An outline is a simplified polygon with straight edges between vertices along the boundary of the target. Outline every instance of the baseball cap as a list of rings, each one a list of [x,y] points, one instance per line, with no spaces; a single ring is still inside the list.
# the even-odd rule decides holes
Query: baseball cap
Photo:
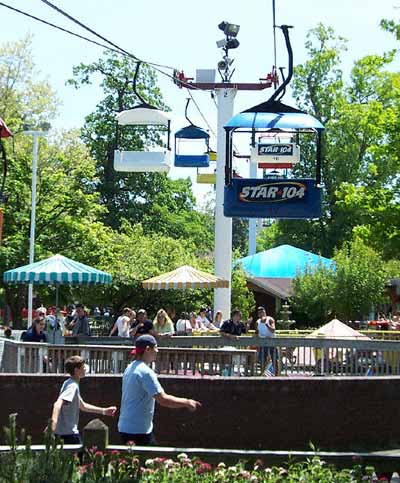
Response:
[[[154,347],[158,344],[157,343],[156,339],[151,335],[149,334],[145,334],[138,337],[135,342],[135,347],[131,352],[130,354],[133,355],[140,353],[144,353],[147,347]]]
[[[259,306],[257,309],[257,311],[265,311],[265,308],[263,306]]]

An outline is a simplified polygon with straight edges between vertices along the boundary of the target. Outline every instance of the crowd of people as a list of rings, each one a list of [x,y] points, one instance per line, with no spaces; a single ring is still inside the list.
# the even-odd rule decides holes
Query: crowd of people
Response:
[[[240,309],[233,309],[230,319],[224,320],[222,312],[218,310],[213,314],[209,307],[201,307],[198,312],[182,312],[175,322],[164,308],[158,310],[153,320],[149,318],[146,309],[140,309],[136,311],[129,307],[125,307],[112,325],[109,336],[114,337],[131,338],[135,340],[142,335],[150,335],[157,338],[170,337],[176,335],[198,335],[202,333],[218,334],[232,340],[250,332],[262,338],[275,338],[275,321],[272,317],[267,315],[265,308],[260,306],[257,310],[257,316],[243,321]],[[73,306],[69,306],[67,311],[63,312],[63,318],[56,318],[54,311],[49,311],[43,306],[36,309],[36,313],[31,326],[22,333],[21,339],[26,342],[50,342],[49,335],[52,331],[59,330],[63,335],[80,336],[91,336],[91,329],[88,311],[82,303],[77,303]],[[262,364],[269,358],[273,359],[272,348],[266,347],[259,347],[259,360]],[[10,329],[8,334],[4,333],[6,337],[12,338]]]

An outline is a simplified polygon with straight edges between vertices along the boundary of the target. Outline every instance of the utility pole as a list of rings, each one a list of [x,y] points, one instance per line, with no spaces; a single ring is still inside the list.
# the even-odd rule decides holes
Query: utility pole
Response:
[[[231,307],[231,286],[232,264],[232,219],[225,217],[223,213],[225,168],[225,133],[224,126],[233,115],[234,100],[237,90],[234,88],[227,88],[220,86],[216,88],[218,109],[217,150],[216,175],[215,228],[215,275],[229,281],[229,288],[218,288],[214,289],[214,311],[222,310],[224,320],[230,317]]]
[[[214,310],[222,310],[224,320],[230,317],[231,309],[231,286],[232,264],[232,218],[225,217],[223,213],[225,178],[225,154],[226,140],[224,126],[233,115],[234,99],[238,90],[254,91],[272,87],[272,78],[260,79],[259,83],[231,83],[231,79],[235,69],[230,69],[234,59],[229,58],[229,50],[237,48],[240,44],[236,37],[239,31],[239,25],[222,22],[217,27],[225,33],[225,38],[217,42],[217,46],[223,50],[223,59],[217,65],[222,81],[217,83],[214,79],[205,82],[198,79],[194,82],[190,82],[190,79],[185,77],[183,72],[175,71],[174,76],[174,81],[179,87],[194,88],[202,90],[211,90],[216,92],[218,113],[216,182],[215,231],[215,275],[229,281],[229,288],[214,288]],[[209,74],[210,70],[205,71]]]
[[[255,218],[250,218],[249,221],[249,226],[248,249],[248,255],[254,255],[256,252],[256,245],[257,225],[257,221],[259,221]],[[257,163],[254,163],[250,161],[250,178],[257,178]]]

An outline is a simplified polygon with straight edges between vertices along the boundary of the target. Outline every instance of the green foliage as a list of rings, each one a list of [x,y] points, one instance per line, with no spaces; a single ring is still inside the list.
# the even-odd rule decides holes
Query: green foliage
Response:
[[[29,442],[23,449],[16,449],[15,433],[7,444],[11,444],[11,451],[1,454],[0,483],[72,483],[76,482],[89,483],[125,483],[132,482],[155,483],[167,482],[182,483],[242,483],[246,482],[269,483],[292,483],[299,482],[316,483],[343,483],[372,482],[376,478],[372,467],[355,466],[351,469],[336,469],[333,465],[328,465],[316,455],[303,462],[288,461],[284,467],[265,467],[260,459],[253,465],[242,462],[229,466],[222,462],[215,466],[196,458],[191,459],[184,453],[179,454],[175,460],[163,458],[147,459],[143,465],[133,453],[134,447],[125,452],[114,451],[108,452],[99,451],[95,448],[87,450],[84,455],[84,464],[70,453],[63,450],[62,444],[58,447],[53,436],[47,432],[45,451],[33,452]],[[11,418],[9,431],[16,433],[15,420]]]
[[[241,309],[242,315],[242,319],[246,320],[255,309],[255,299],[253,293],[247,287],[247,280],[246,275],[242,268],[238,265],[233,269],[232,276],[231,299],[232,309],[237,308]]]
[[[32,54],[30,50],[31,38],[32,37],[28,36],[21,40],[16,42],[7,42],[0,45],[0,113],[2,118],[6,120],[8,127],[15,132],[20,130],[23,122],[26,122],[34,126],[43,122],[47,122],[53,118],[56,112],[57,102],[54,92],[46,81],[37,80],[37,77],[32,60]]]
[[[400,75],[389,71],[394,58],[394,50],[381,55],[369,54],[355,62],[348,80],[344,78],[341,68],[341,55],[345,48],[345,41],[336,35],[331,28],[319,25],[309,33],[306,45],[309,57],[305,63],[296,67],[292,86],[297,105],[322,121],[326,129],[323,140],[322,159],[322,171],[324,187],[323,215],[319,221],[301,221],[279,220],[260,237],[259,244],[261,249],[286,243],[330,257],[344,242],[352,240],[356,236],[361,238],[386,258],[398,257],[400,219],[398,211],[399,201],[400,142],[398,124],[400,104]],[[294,173],[303,176],[313,175],[315,162],[315,147],[312,141],[303,136],[301,141],[302,158]],[[399,30],[394,22],[385,22],[384,27],[397,35]]]
[[[329,269],[321,265],[313,270],[308,270],[303,274],[299,274],[293,281],[293,295],[290,300],[293,308],[314,325],[327,322],[330,317],[336,317],[345,321],[359,319],[368,314],[373,306],[384,300],[386,284],[390,277],[393,277],[400,273],[400,266],[397,260],[386,264],[380,255],[371,248],[367,246],[360,239],[356,239],[350,243],[346,243],[341,250],[337,251],[334,257],[336,269]]]
[[[49,429],[45,432],[45,446],[44,451],[37,453],[32,450],[30,437],[25,438],[24,431],[21,431],[21,442],[17,439],[16,414],[9,415],[9,426],[4,428],[6,445],[10,445],[10,452],[0,454],[0,483],[64,483],[78,481],[73,477],[76,473],[75,465],[76,465],[75,457],[70,453],[65,452],[60,441],[57,441]],[[21,449],[18,445],[24,445]]]
[[[366,315],[371,311],[372,306],[382,301],[385,289],[385,285],[388,281],[384,263],[380,255],[373,250],[362,243],[362,241],[356,240],[354,242],[347,244],[340,250],[336,254],[334,258],[336,265],[335,277],[336,281],[333,294],[334,296],[334,310],[339,317],[348,320],[354,320]]]
[[[302,274],[297,275],[293,280],[292,287],[293,294],[290,298],[290,302],[296,312],[296,320],[307,320],[311,326],[317,325],[328,320],[332,315],[334,278],[334,274],[324,265],[322,264],[314,269],[309,268]]]

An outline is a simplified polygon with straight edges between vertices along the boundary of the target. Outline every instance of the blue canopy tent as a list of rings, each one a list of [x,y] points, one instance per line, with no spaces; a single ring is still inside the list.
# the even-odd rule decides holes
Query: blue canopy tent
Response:
[[[290,296],[292,280],[299,272],[303,272],[308,267],[316,267],[320,264],[334,269],[335,265],[333,261],[326,258],[289,245],[283,245],[249,256],[248,256],[235,261],[235,265],[241,265],[247,275],[248,288],[253,291],[255,296],[257,305],[262,305],[266,307],[270,315],[276,315],[279,311],[281,301],[286,299]]]
[[[315,267],[321,264],[329,268],[334,268],[334,262],[329,259],[289,245],[282,245],[277,247],[249,256],[237,260],[236,263],[241,265],[247,274],[253,277],[274,278],[294,278],[298,272],[303,272],[308,267]]]

